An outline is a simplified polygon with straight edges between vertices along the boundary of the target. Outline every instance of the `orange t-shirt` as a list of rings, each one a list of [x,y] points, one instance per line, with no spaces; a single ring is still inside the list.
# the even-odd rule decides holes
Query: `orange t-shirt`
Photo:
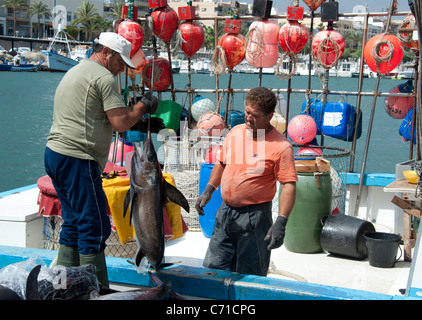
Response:
[[[294,160],[294,152],[291,144],[284,135],[273,129],[267,134],[258,135],[256,141],[252,137],[251,131],[246,130],[246,124],[242,124],[235,127],[228,133],[218,159],[221,163],[225,164],[225,168],[221,178],[221,193],[223,201],[227,204],[233,207],[238,207],[272,201],[276,192],[276,181],[285,182],[293,182],[297,181],[297,175]]]

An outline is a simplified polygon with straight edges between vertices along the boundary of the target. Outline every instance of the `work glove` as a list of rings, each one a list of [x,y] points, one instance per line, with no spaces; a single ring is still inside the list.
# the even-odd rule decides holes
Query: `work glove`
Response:
[[[205,189],[201,195],[198,198],[196,202],[195,207],[199,215],[204,215],[204,211],[203,208],[211,199],[212,194],[216,189],[213,185],[209,184],[208,183]]]
[[[162,119],[158,117],[151,117],[150,120],[150,127],[151,133],[156,133],[158,134],[161,130],[166,128]],[[135,125],[130,128],[131,131],[138,131],[144,133],[148,132],[147,131],[148,125],[148,118],[142,117]]]
[[[285,227],[287,223],[288,219],[284,216],[280,215],[279,214],[276,220],[269,230],[264,240],[266,241],[270,241],[270,243],[267,247],[268,251],[279,247],[283,244],[285,233]]]
[[[153,95],[151,91],[148,91],[141,99],[140,101],[144,103],[146,107],[146,113],[153,114],[155,114],[157,110],[159,102],[157,98],[154,96]]]

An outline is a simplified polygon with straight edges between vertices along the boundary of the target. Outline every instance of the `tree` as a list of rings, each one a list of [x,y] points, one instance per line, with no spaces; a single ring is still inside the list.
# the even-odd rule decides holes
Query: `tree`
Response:
[[[119,3],[114,3],[112,9],[111,7],[111,11],[107,13],[107,16],[116,19],[120,19],[122,14],[122,10],[124,3],[122,2],[117,2]]]
[[[40,30],[42,34],[40,19],[43,16],[48,19],[51,15],[50,11],[47,6],[46,4],[45,4],[41,1],[38,2],[34,2],[28,9],[26,13],[27,17],[31,17],[34,15],[38,16],[37,17],[38,24],[37,33],[37,38],[41,37],[40,36]]]
[[[72,21],[72,25],[76,25],[81,24],[82,26],[81,30],[82,29],[85,33],[85,41],[91,41],[92,39],[92,35],[93,25],[95,21],[94,17],[98,16],[97,10],[92,3],[88,2],[82,1],[81,5],[77,9],[78,11],[74,13],[77,18]]]
[[[6,0],[2,2],[0,2],[0,5],[4,5],[7,7],[12,9],[13,11],[13,36],[16,36],[16,21],[17,21],[16,17],[16,13],[17,9],[23,8],[27,8],[28,6],[27,1],[25,0]]]

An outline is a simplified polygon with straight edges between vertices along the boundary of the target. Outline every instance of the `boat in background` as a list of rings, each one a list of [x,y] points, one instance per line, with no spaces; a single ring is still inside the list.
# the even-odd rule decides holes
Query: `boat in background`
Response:
[[[37,71],[42,64],[44,62],[40,61],[26,62],[24,56],[15,56],[13,60],[13,64],[12,62],[0,64],[0,71],[14,71],[33,72]]]
[[[66,72],[71,68],[79,63],[79,61],[85,58],[88,58],[89,54],[88,55],[89,49],[85,46],[76,46],[74,50],[71,50],[69,41],[63,27],[59,26],[56,33],[53,38],[47,49],[41,52],[45,55],[46,64],[49,71],[53,71]],[[57,50],[56,47],[60,44],[64,45],[64,50]]]

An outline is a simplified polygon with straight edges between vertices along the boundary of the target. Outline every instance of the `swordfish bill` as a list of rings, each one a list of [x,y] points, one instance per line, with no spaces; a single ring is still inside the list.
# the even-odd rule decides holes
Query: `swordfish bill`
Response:
[[[138,244],[138,250],[136,256],[135,262],[138,267],[143,257],[147,258],[149,263],[157,270],[160,266],[164,256],[165,240],[163,211],[164,205],[169,201],[177,204],[189,213],[189,205],[185,197],[179,190],[164,179],[151,138],[150,130],[148,130],[147,138],[143,145],[142,151],[135,143],[133,156],[131,161],[130,188],[126,196],[124,204],[124,217],[129,206],[130,206],[130,220],[133,224]]]

